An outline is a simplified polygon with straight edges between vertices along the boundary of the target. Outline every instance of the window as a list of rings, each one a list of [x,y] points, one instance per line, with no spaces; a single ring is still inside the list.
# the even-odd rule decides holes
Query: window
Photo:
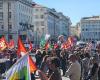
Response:
[[[38,11],[40,10],[36,8],[35,10]]]
[[[34,25],[39,26],[39,22],[38,21],[34,23],[36,24]]]
[[[43,35],[45,30],[43,27],[42,29]]]
[[[44,15],[39,16],[41,17],[42,20],[44,17]]]
[[[0,12],[0,20],[3,20],[3,12]]]
[[[44,11],[44,9],[42,8],[39,10]]]
[[[44,26],[44,21],[41,21],[41,26]]]
[[[9,19],[11,19],[11,12],[9,12]]]
[[[12,25],[10,23],[9,28],[10,29],[12,29]]]
[[[4,29],[4,25],[1,25],[1,29]]]
[[[3,1],[0,1],[0,9],[4,8],[3,7]]]
[[[9,9],[11,9],[11,2],[9,2]]]
[[[35,18],[38,19],[40,17],[37,15],[35,15]]]
[[[97,33],[99,32],[95,32],[95,35],[99,34]]]
[[[81,30],[84,31],[84,29]]]
[[[87,27],[86,30],[87,31],[88,31]]]
[[[20,3],[19,5],[19,11],[20,9]]]

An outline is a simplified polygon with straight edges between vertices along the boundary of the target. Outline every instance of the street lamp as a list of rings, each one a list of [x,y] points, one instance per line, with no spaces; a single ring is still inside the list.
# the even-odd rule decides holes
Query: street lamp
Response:
[[[10,39],[9,38],[9,0],[8,1],[8,43]]]
[[[27,37],[30,32],[28,31],[31,30],[32,30],[32,33],[34,29],[32,28],[35,26],[27,23],[24,23],[20,22],[20,24],[19,22],[20,26],[23,26],[21,28],[23,29],[19,29],[18,31],[19,33],[19,30],[28,32],[26,34]]]
[[[40,29],[36,28],[36,47],[38,44],[38,30]]]

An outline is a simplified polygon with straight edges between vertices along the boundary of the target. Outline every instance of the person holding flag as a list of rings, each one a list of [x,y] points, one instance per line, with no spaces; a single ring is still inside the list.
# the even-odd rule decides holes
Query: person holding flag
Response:
[[[60,48],[61,46],[64,42],[65,42],[63,34],[62,36],[61,34],[58,38],[58,39],[57,43]]]

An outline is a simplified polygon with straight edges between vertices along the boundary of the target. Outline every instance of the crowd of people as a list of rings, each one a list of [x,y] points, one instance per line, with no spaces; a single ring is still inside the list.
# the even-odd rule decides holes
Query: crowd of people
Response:
[[[45,50],[40,50],[40,49],[36,51],[35,57],[36,59],[36,65],[37,65],[39,70],[38,71],[41,79],[44,80],[62,80],[62,76],[67,77],[71,80],[100,80],[100,51],[98,46],[95,50],[91,48],[90,49],[86,49],[87,46],[83,47],[77,46],[75,45],[67,49],[60,48],[62,47],[60,45],[64,42],[58,41],[58,45],[60,43],[59,47],[58,48],[47,51]],[[61,76],[61,69],[63,73]]]
[[[100,80],[100,56],[99,52],[93,52],[93,55],[92,53],[83,51],[84,50],[79,51],[78,49],[78,51],[74,50],[76,51],[64,50],[66,49],[61,50],[57,49],[59,50],[51,50],[51,51],[47,53],[44,51],[42,52],[38,50],[36,52],[36,56],[35,54],[36,60],[36,65],[38,66],[40,78],[42,78],[42,80],[62,80],[61,75],[62,77],[63,76],[70,78],[70,80]],[[63,73],[62,75],[61,74],[61,69]]]
[[[31,52],[32,55],[33,53],[36,60],[36,65],[38,69],[37,71],[36,71],[32,74],[31,75],[32,80],[33,80],[37,79],[35,78],[36,72],[38,72],[39,78],[42,80],[62,80],[62,76],[67,77],[71,80],[100,80],[100,53],[98,49],[98,48],[95,50],[87,50],[83,47],[84,48],[80,48],[80,46],[75,46],[75,45],[70,47],[70,48],[67,49],[61,48],[61,43],[62,45],[63,41],[59,41],[57,42],[59,46],[56,49],[54,48],[50,50],[42,49],[33,49]],[[17,60],[16,49],[12,50],[5,50],[2,55],[2,52],[0,55],[0,59],[3,58],[7,59],[5,61],[5,62],[0,61],[0,74],[2,74],[12,66],[16,61]],[[61,73],[62,70],[62,75]]]

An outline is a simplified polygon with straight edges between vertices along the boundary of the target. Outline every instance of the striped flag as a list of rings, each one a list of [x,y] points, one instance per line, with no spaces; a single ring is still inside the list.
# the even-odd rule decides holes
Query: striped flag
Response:
[[[6,78],[6,80],[31,80],[30,72],[29,68],[28,55],[26,55],[22,57],[8,70],[5,74]]]

